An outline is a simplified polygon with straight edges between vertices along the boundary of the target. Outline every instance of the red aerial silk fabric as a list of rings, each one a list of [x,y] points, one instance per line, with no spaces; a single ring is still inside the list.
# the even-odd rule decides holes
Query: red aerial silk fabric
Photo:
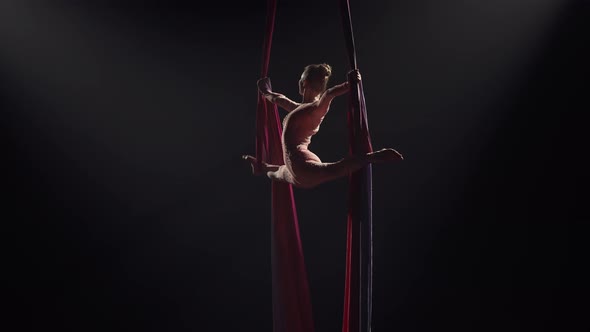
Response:
[[[349,183],[346,258],[343,322],[342,332],[371,332],[372,291],[372,169],[369,165],[349,175]],[[364,94],[362,83],[351,81],[349,108],[347,115],[349,135],[349,153],[358,155],[372,152],[372,146],[369,132]],[[341,12],[350,69],[357,69],[357,61],[351,20],[349,0],[341,0]]]
[[[273,308],[273,332],[313,332],[314,330],[309,289],[298,225],[293,189],[291,185],[283,183],[272,181],[271,186],[271,252]],[[256,157],[258,162],[265,162],[276,165],[284,165],[281,141],[282,128],[278,112],[277,106],[267,101],[259,92],[256,119],[257,128],[256,145]],[[267,17],[261,77],[267,77],[276,9],[276,0],[268,0]]]

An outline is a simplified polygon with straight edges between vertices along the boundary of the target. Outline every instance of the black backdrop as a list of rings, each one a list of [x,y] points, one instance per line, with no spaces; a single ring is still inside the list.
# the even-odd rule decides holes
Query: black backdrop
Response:
[[[13,1],[0,3],[0,76],[5,152],[2,158],[5,194],[2,218],[7,247],[4,263],[9,318],[19,332],[46,329],[70,331],[271,331],[269,180],[253,177],[239,155],[254,152],[254,118],[265,14],[265,2],[224,1],[201,3],[194,1]],[[406,156],[402,163],[374,166],[375,271],[374,290],[374,331],[588,331],[587,239],[584,191],[587,168],[583,113],[588,111],[588,38],[590,15],[588,1],[420,1],[351,1],[353,21],[374,147],[394,147]],[[340,330],[343,292],[346,181],[342,179],[311,190],[295,190],[317,331]],[[305,64],[326,62],[334,66],[333,84],[342,81],[348,71],[337,1],[280,1],[270,71],[274,89],[297,99],[297,80]],[[335,160],[346,154],[345,98],[337,99],[311,147],[325,160]]]

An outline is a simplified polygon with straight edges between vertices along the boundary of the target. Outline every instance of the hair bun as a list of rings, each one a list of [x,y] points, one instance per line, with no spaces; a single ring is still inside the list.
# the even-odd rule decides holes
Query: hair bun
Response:
[[[329,64],[323,63],[320,66],[323,70],[325,76],[331,76],[332,70],[331,66]]]
[[[332,69],[330,65],[325,63],[319,64],[311,64],[306,66],[303,73],[305,80],[310,84],[307,86],[313,90],[321,92],[325,90],[329,79],[332,73]]]

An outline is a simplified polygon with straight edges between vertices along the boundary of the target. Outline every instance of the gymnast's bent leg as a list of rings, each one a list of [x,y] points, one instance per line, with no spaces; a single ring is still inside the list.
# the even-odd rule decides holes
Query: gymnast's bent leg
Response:
[[[294,180],[294,178],[292,174],[286,166],[287,165],[280,165],[277,170],[272,171],[272,170],[267,172],[267,175],[271,180],[276,181],[288,183],[294,185],[298,185]]]
[[[261,175],[266,173],[267,177],[274,181],[284,182],[292,184],[295,184],[293,176],[289,170],[285,165],[274,165],[263,162],[261,163],[260,167],[258,167],[256,158],[249,155],[245,155],[241,158],[250,162],[252,167],[252,171],[254,175]]]

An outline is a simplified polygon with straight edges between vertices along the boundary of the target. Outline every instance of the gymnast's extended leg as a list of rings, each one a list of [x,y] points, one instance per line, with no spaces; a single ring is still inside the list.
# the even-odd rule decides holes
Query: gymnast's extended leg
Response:
[[[305,182],[306,186],[311,187],[316,186],[322,183],[336,179],[347,175],[365,166],[370,163],[377,163],[403,159],[402,155],[394,149],[388,148],[358,156],[349,156],[342,159],[340,161],[328,163],[324,162],[320,163],[307,161],[304,167],[305,171],[305,174],[301,174],[302,182]]]

